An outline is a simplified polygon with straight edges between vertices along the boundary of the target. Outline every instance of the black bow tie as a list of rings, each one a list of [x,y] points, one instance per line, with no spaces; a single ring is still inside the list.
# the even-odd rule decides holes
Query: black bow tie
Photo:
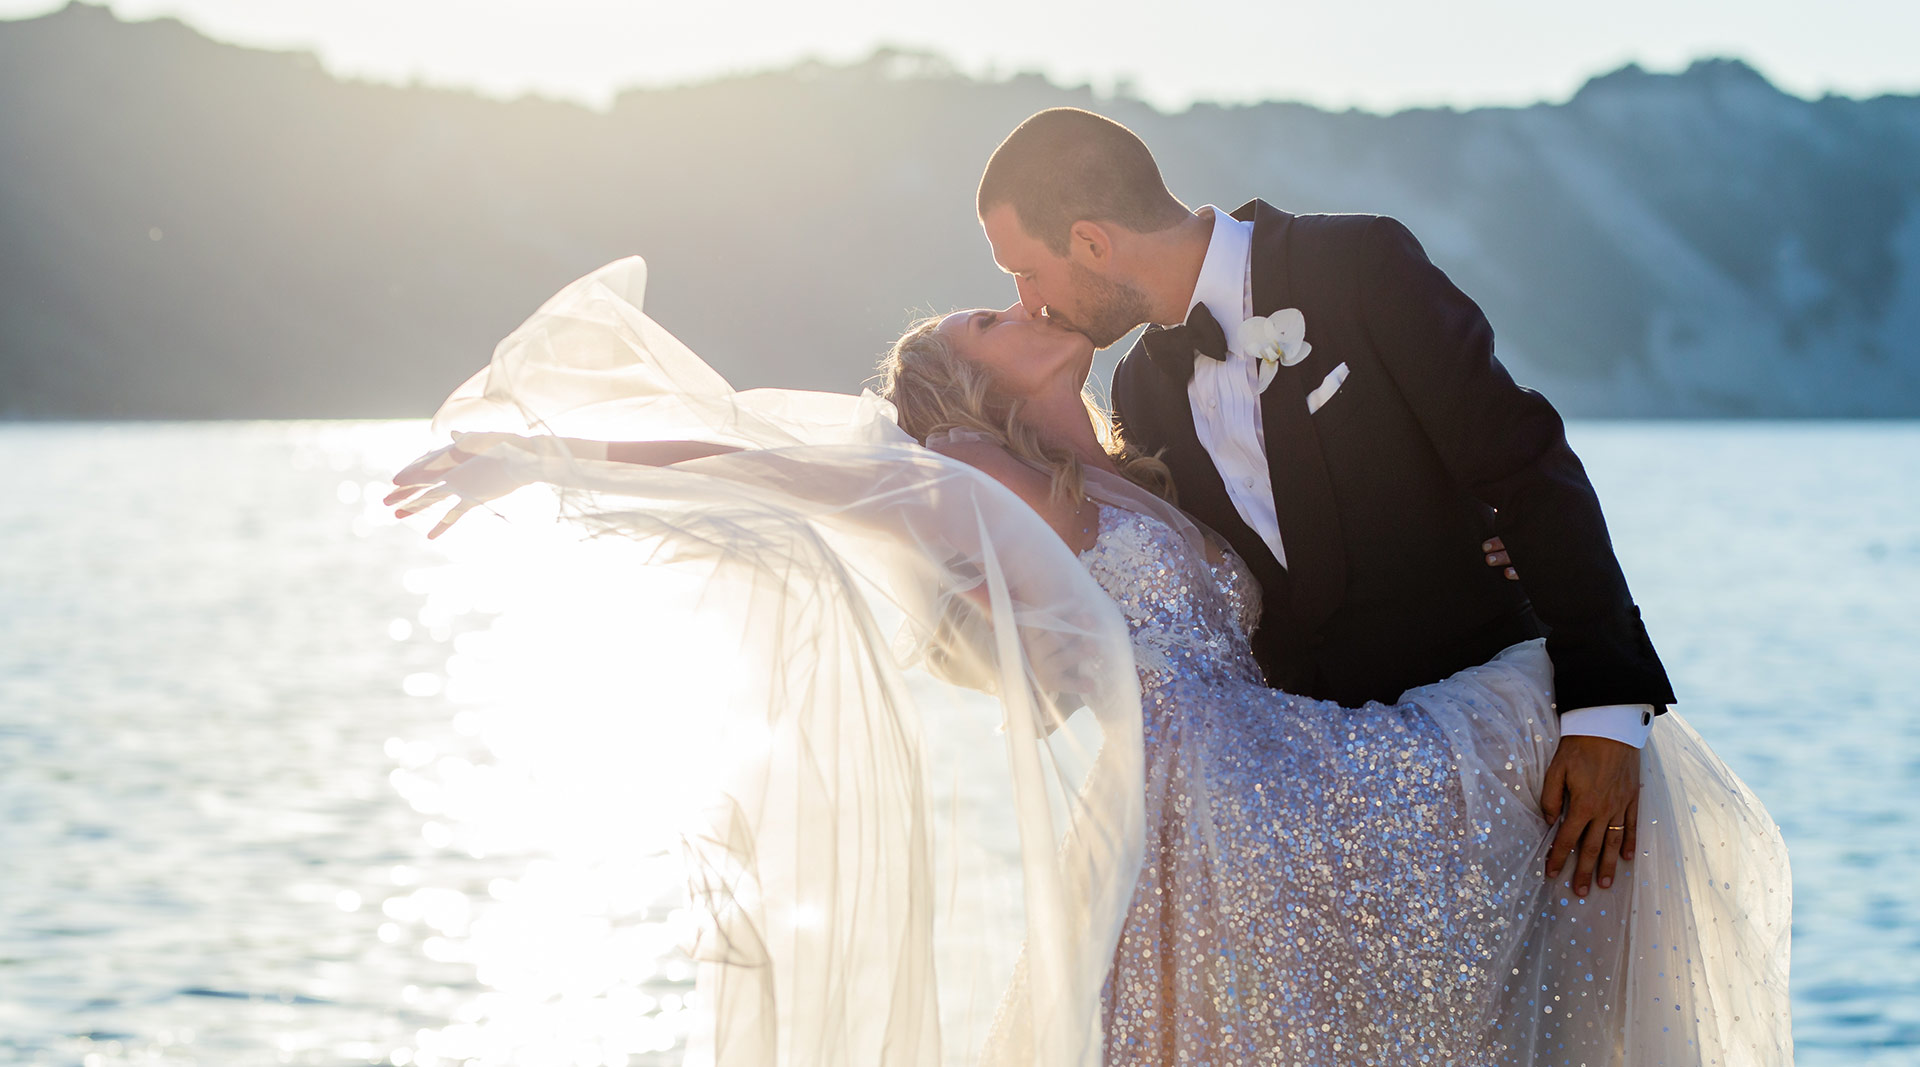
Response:
[[[1150,326],[1141,336],[1149,360],[1169,377],[1184,384],[1193,377],[1193,360],[1199,355],[1223,362],[1229,349],[1224,331],[1204,303],[1196,303],[1190,312],[1184,325],[1169,327]]]

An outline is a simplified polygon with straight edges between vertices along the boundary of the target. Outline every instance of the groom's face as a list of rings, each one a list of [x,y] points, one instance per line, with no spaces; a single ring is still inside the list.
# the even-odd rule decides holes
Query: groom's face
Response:
[[[1148,317],[1145,295],[1128,283],[1074,260],[1070,255],[1059,255],[1024,228],[1011,204],[997,204],[981,220],[998,266],[1014,276],[1020,301],[1028,314],[1083,334],[1099,349],[1113,344]]]

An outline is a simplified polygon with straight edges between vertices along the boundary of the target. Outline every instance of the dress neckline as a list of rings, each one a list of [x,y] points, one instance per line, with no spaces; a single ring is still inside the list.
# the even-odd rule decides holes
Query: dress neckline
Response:
[[[1101,541],[1110,530],[1110,516],[1127,510],[1117,505],[1106,503],[1095,503],[1099,510],[1095,522],[1095,535],[1093,541],[1084,549],[1077,552],[1076,556],[1083,561],[1098,549]]]

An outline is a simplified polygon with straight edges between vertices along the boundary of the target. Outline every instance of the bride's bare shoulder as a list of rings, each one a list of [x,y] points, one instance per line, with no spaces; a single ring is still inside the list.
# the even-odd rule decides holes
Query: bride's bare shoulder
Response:
[[[929,439],[927,447],[940,454],[967,464],[983,471],[1026,497],[1029,490],[1037,489],[1044,495],[1050,488],[1050,479],[1043,473],[1021,460],[999,444],[983,437],[937,437]]]
[[[1014,455],[1002,446],[984,437],[929,439],[927,448],[980,470],[1009,488],[1048,523],[1062,539],[1077,550],[1086,546],[1075,542],[1084,540],[1085,524],[1079,501],[1064,501],[1053,496],[1051,476]]]

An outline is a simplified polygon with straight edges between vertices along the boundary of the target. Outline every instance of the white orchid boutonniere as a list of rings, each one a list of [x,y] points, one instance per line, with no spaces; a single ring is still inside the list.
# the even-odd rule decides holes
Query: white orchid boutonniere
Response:
[[[1281,366],[1292,367],[1305,360],[1311,352],[1311,345],[1306,341],[1304,316],[1298,309],[1286,308],[1264,317],[1253,317],[1242,322],[1236,332],[1235,349],[1246,356],[1260,360],[1258,390],[1264,392]]]

